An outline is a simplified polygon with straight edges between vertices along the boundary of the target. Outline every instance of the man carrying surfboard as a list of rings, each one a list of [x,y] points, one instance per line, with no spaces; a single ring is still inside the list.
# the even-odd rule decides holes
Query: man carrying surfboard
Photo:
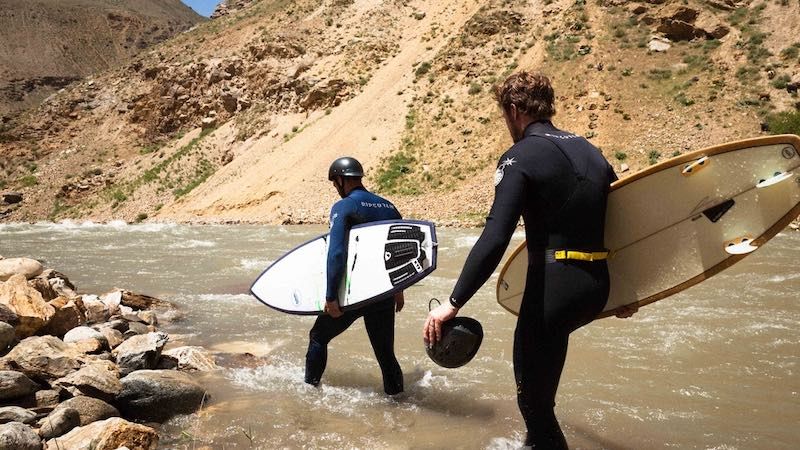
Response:
[[[514,144],[500,159],[494,176],[495,198],[480,238],[469,254],[449,301],[431,311],[424,325],[423,336],[428,345],[435,345],[442,337],[442,324],[452,319],[490,276],[500,261],[521,215],[524,221],[529,259],[525,289],[515,332],[513,357],[519,407],[527,428],[525,445],[545,449],[566,449],[567,444],[554,413],[556,391],[565,360],[569,333],[592,321],[605,305],[609,291],[609,280],[603,236],[607,197],[610,184],[617,179],[612,168],[598,149],[581,137],[558,129],[549,121],[555,113],[554,92],[548,78],[540,73],[520,72],[512,75],[495,89],[495,96],[502,111]]]
[[[359,318],[363,317],[368,336],[381,369],[385,393],[389,395],[397,394],[403,391],[403,374],[394,352],[394,325],[395,313],[403,310],[404,298],[402,291],[360,308],[343,311],[339,307],[338,290],[345,270],[348,230],[355,225],[370,222],[401,219],[399,212],[391,202],[366,190],[362,184],[363,168],[355,158],[342,157],[331,163],[328,176],[342,199],[336,202],[330,210],[330,229],[327,262],[327,280],[325,314],[319,315],[309,334],[309,343],[306,359],[305,382],[318,387],[326,366],[327,358],[327,345],[335,337],[343,332]]]

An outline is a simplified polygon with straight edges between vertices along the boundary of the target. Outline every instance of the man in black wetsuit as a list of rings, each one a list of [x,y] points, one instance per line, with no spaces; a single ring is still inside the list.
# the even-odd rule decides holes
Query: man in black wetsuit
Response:
[[[391,202],[366,190],[362,184],[363,168],[355,158],[341,157],[330,165],[328,178],[334,185],[342,199],[336,202],[331,209],[329,243],[327,262],[327,280],[325,314],[319,315],[309,334],[309,343],[306,359],[305,382],[318,387],[327,364],[327,345],[335,337],[342,333],[359,318],[363,317],[368,336],[381,370],[385,393],[392,396],[403,391],[403,374],[394,352],[394,329],[395,313],[403,309],[404,299],[402,291],[359,308],[342,312],[339,306],[338,290],[345,271],[348,231],[352,226],[368,222],[401,219],[399,212]]]
[[[592,321],[605,306],[609,291],[609,278],[603,239],[606,207],[610,183],[617,179],[612,168],[598,149],[581,137],[558,129],[549,121],[555,113],[554,94],[549,78],[537,73],[521,72],[512,75],[494,91],[515,144],[500,158],[495,174],[495,198],[479,240],[471,251],[449,301],[430,312],[422,332],[426,342],[433,343],[440,339],[442,323],[452,319],[490,276],[502,258],[520,217],[524,219],[529,262],[524,293],[514,337],[513,359],[519,407],[527,428],[526,445],[538,449],[566,449],[567,444],[554,413],[556,391],[565,360],[569,333]]]

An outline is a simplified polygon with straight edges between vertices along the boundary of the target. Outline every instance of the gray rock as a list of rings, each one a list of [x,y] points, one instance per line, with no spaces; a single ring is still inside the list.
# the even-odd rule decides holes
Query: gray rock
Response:
[[[123,391],[117,396],[117,404],[125,416],[138,420],[162,422],[174,415],[192,413],[201,407],[207,395],[205,389],[185,373],[167,370],[140,370],[132,373],[122,379]]]
[[[119,331],[113,328],[107,327],[102,327],[97,330],[106,338],[109,349],[113,349],[120,345],[124,340],[123,334]]]
[[[5,351],[14,341],[16,337],[15,330],[13,326],[5,322],[0,322],[0,352]]]
[[[119,411],[111,405],[99,399],[86,396],[77,396],[62,402],[59,406],[55,408],[54,412],[67,408],[71,408],[78,411],[80,418],[80,425],[83,426],[96,421],[106,419],[112,417],[120,417]]]
[[[41,438],[47,440],[63,435],[74,428],[80,426],[80,416],[78,411],[73,408],[64,408],[53,412],[38,423],[40,427],[38,433]]]
[[[125,331],[124,334],[126,337],[130,337],[136,335],[142,334],[146,334],[150,331],[146,324],[139,322],[128,322],[128,330]]]
[[[31,394],[38,390],[38,385],[31,380],[21,372],[2,370],[0,373],[0,400],[2,400],[23,397]]]
[[[36,418],[36,413],[17,406],[7,406],[3,407],[0,407],[0,424],[12,422],[18,422],[28,424],[33,423]]]
[[[92,328],[85,326],[79,326],[68,331],[64,336],[63,341],[66,343],[76,342],[93,339],[103,342],[107,341],[104,335],[98,331]]]
[[[119,373],[114,363],[107,361],[94,361],[86,365],[79,370],[68,375],[53,382],[53,387],[61,387],[76,396],[83,395],[101,399],[105,401],[113,401],[114,397],[122,391],[122,386],[119,380]]]
[[[110,313],[106,305],[95,296],[91,295],[85,295],[82,299],[84,305],[87,322],[91,324],[105,322],[110,318]]]
[[[42,445],[40,438],[32,428],[21,423],[16,422],[0,425],[0,449],[5,450],[42,450]]]
[[[60,402],[61,394],[61,389],[50,389],[48,390],[41,390],[36,392],[35,396],[36,408],[41,409],[48,409],[52,410],[53,408],[57,407]]]
[[[130,338],[121,344],[112,351],[112,355],[114,356],[122,374],[126,375],[131,372],[137,370],[155,368],[161,355],[161,351],[168,340],[168,334],[161,332],[152,332],[147,334],[134,336]]]

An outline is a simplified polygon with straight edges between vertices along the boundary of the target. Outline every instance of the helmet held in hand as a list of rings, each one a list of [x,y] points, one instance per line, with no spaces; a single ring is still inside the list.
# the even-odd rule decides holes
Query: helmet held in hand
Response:
[[[429,357],[438,365],[447,368],[456,368],[465,365],[475,356],[479,349],[483,338],[483,330],[481,324],[475,319],[468,317],[456,317],[442,324],[442,332],[441,339],[432,346],[426,346],[426,351]]]

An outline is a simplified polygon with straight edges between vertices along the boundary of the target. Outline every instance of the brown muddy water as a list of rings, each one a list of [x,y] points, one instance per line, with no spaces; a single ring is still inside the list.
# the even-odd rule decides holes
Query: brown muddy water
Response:
[[[179,305],[186,315],[182,321],[161,326],[177,342],[231,352],[251,352],[265,357],[255,368],[226,369],[201,376],[212,397],[203,412],[170,420],[162,429],[162,448],[369,448],[415,449],[430,448],[500,449],[520,446],[523,426],[515,402],[511,350],[515,318],[494,303],[494,276],[462,312],[481,321],[487,334],[479,354],[468,366],[454,370],[439,368],[426,357],[420,335],[431,296],[446,298],[479,230],[440,229],[439,269],[407,292],[406,308],[397,317],[396,352],[405,373],[406,394],[396,400],[383,396],[380,375],[361,321],[332,342],[322,388],[316,389],[303,384],[303,361],[312,318],[287,315],[268,309],[244,292],[261,270],[289,249],[325,231],[322,227],[141,225],[64,223],[27,225],[0,225],[0,255],[36,257],[68,275],[82,291],[100,293],[115,286],[165,298]],[[800,440],[800,233],[787,230],[736,266],[687,291],[642,309],[633,319],[604,318],[574,333],[558,397],[557,413],[572,449],[798,449]],[[523,239],[518,232],[512,246]]]

